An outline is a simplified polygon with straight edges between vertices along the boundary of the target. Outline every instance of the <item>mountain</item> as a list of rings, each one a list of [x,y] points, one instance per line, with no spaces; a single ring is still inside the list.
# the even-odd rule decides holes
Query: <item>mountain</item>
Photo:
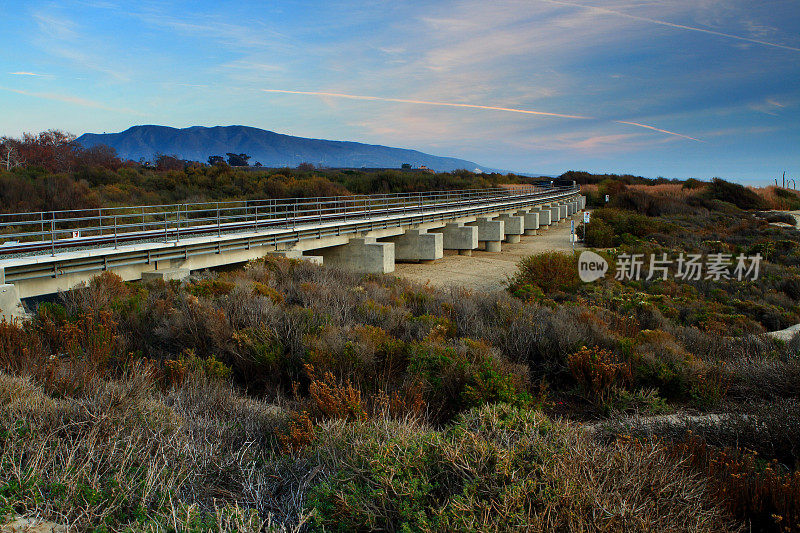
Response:
[[[150,161],[156,153],[175,155],[182,159],[206,162],[210,155],[224,155],[229,152],[251,155],[250,164],[258,162],[267,167],[294,167],[303,162],[325,167],[367,168],[399,168],[404,162],[416,167],[423,165],[438,171],[448,171],[458,169],[472,170],[480,166],[473,162],[452,158],[435,156],[414,150],[402,149],[378,145],[297,137],[251,127],[241,126],[192,127],[180,129],[153,125],[133,126],[121,133],[103,134],[86,133],[78,138],[77,142],[87,148],[103,143],[114,148],[122,158],[137,160],[143,158]]]

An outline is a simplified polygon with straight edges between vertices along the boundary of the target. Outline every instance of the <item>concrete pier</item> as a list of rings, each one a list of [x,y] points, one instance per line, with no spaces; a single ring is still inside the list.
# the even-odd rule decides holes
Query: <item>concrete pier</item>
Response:
[[[560,215],[560,209],[558,205],[559,204],[551,204],[550,206],[551,218],[551,225],[557,225],[558,221],[562,218]]]
[[[468,224],[478,227],[478,238],[479,242],[483,242],[487,252],[500,252],[502,247],[501,243],[505,236],[504,222],[500,220],[493,220],[488,217],[480,217]]]
[[[504,226],[504,234],[505,236],[504,241],[510,243],[516,243],[520,242],[522,233],[524,235],[525,228],[524,217],[515,215],[501,214],[498,218],[498,220],[503,222]]]
[[[16,287],[12,284],[0,283],[0,317],[10,321],[16,319],[25,317],[26,313],[22,304]],[[0,276],[2,276],[2,269],[0,269]]]
[[[392,273],[395,268],[395,244],[388,242],[378,242],[372,237],[365,238],[353,238],[349,240],[348,244],[319,250],[324,259],[325,264],[342,267],[353,272],[366,274],[375,273]]]
[[[560,212],[559,213],[559,219],[566,219],[568,216],[568,207],[567,205],[563,203],[559,205]]]
[[[552,213],[548,207],[538,208],[539,220],[539,229],[547,229],[551,224],[551,217]]]
[[[480,232],[476,226],[466,226],[461,223],[449,223],[442,228],[431,229],[431,233],[440,233],[443,237],[443,249],[452,250],[457,250],[460,255],[471,255],[473,250],[478,248],[479,244],[478,233]]]
[[[437,260],[443,257],[443,234],[439,233],[429,233],[424,229],[410,229],[401,235],[387,238],[386,241],[394,243],[394,255],[395,261],[410,262],[425,262]]]
[[[536,235],[539,228],[540,210],[536,208],[532,208],[529,210],[517,211],[516,215],[524,217],[524,235],[528,236],[532,235]]]
[[[166,268],[166,269],[146,271],[142,272],[141,277],[142,281],[155,280],[169,281],[173,280],[182,281],[188,278],[191,272],[189,269],[181,268]]]

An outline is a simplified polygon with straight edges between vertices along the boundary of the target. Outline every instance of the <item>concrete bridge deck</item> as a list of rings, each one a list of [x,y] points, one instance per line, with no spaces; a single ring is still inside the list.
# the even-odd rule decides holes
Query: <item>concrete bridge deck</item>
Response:
[[[427,262],[442,258],[444,248],[468,254],[480,246],[487,251],[500,251],[503,242],[518,242],[520,235],[535,233],[585,208],[585,201],[575,186],[562,188],[497,190],[437,193],[414,195],[407,201],[408,195],[381,195],[374,198],[362,197],[355,209],[341,211],[330,209],[332,199],[304,199],[282,217],[259,218],[256,207],[246,209],[238,219],[222,221],[220,217],[212,221],[197,216],[192,225],[185,219],[160,231],[146,226],[143,231],[132,231],[133,224],[122,224],[113,235],[102,234],[104,222],[91,217],[60,218],[59,222],[69,220],[80,237],[57,240],[52,227],[40,232],[28,232],[35,237],[0,249],[0,286],[0,316],[18,316],[24,313],[19,300],[70,289],[104,271],[112,271],[128,281],[150,277],[183,278],[192,271],[246,262],[272,253],[333,264],[363,273],[388,273],[394,270],[395,261]],[[15,234],[0,228],[0,239],[23,234],[17,225]]]

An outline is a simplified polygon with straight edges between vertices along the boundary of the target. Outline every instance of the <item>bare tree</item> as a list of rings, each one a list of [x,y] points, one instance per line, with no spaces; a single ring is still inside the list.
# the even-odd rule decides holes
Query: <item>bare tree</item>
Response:
[[[0,165],[4,166],[7,172],[11,169],[21,165],[23,162],[16,144],[16,140],[6,137],[2,137],[0,140]]]

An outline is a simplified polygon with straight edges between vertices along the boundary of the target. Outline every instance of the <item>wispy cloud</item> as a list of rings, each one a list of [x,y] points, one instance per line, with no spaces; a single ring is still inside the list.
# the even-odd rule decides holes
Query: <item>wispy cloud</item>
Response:
[[[33,40],[40,48],[52,56],[66,59],[83,68],[105,74],[118,81],[129,81],[129,77],[118,69],[108,66],[101,58],[85,50],[97,50],[102,48],[77,30],[79,25],[69,18],[51,13],[36,12],[32,16],[36,20],[40,34]]]
[[[590,116],[564,114],[513,108],[460,103],[440,102],[409,99],[392,98],[314,91],[301,91],[270,89],[262,89],[263,92],[339,98],[376,101],[435,106],[476,109],[505,112],[570,119],[591,120]],[[704,142],[699,139],[679,133],[636,122],[616,120],[616,123],[635,126],[666,134],[684,138],[699,142]]]
[[[659,132],[684,138],[699,142],[705,142],[701,140],[687,135],[678,133],[648,125],[636,122],[616,120],[615,123],[630,125],[634,126],[648,129]]]
[[[549,3],[592,10],[630,19],[646,22],[674,28],[699,32],[736,40],[794,51],[800,52],[800,48],[767,41],[759,39],[750,38],[692,26],[679,24],[651,18],[632,15],[621,11],[595,6],[557,0],[541,0]],[[763,27],[758,29],[763,32]]]
[[[47,78],[51,78],[55,76],[48,74],[37,73],[24,71],[18,71],[16,72],[11,72],[8,74],[19,76],[42,77]]]
[[[128,108],[120,108],[107,105],[103,103],[75,96],[52,93],[33,92],[0,86],[0,90],[11,92],[22,95],[35,98],[56,101],[79,106],[140,116],[147,116],[147,115]]]
[[[589,119],[590,117],[582,116],[511,108],[460,103],[439,102],[409,99],[390,98],[347,94],[327,92],[305,91],[298,91],[271,89],[262,89],[263,92],[289,94],[342,98],[360,100],[379,101],[412,104],[449,107],[478,109],[499,111],[555,117],[574,119]]]

